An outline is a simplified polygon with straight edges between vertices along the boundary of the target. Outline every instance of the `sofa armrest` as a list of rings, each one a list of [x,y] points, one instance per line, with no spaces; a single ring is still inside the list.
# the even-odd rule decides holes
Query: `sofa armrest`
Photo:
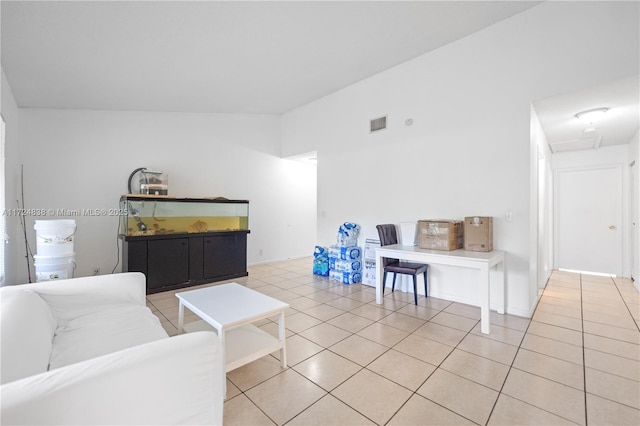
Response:
[[[225,378],[222,347],[217,336],[211,332],[195,332],[156,341],[78,363],[6,384],[1,387],[1,412],[0,423],[10,425],[83,425],[204,424],[222,424]]]
[[[23,284],[14,287],[17,289],[28,289],[43,295],[61,296],[82,295],[92,295],[105,298],[132,302],[144,305],[146,302],[146,279],[145,275],[139,272],[128,272],[126,273],[104,275],[58,280],[54,282],[44,282],[29,284]]]

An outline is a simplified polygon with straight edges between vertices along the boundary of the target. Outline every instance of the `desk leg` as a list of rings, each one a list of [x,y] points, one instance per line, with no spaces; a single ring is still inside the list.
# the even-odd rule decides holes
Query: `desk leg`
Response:
[[[384,269],[382,260],[382,256],[381,256],[376,253],[376,304],[382,304],[382,286],[384,285],[383,281],[384,273]]]
[[[178,330],[180,333],[184,332],[184,327],[183,329],[184,323],[184,306],[181,299],[180,299],[179,303],[178,322]]]
[[[505,267],[504,262],[504,258],[503,261],[498,263],[496,266],[496,276],[498,287],[499,287],[498,292],[498,303],[497,312],[500,314],[504,314],[506,310],[506,290],[504,272]]]
[[[286,342],[285,319],[285,313],[286,312],[282,311],[279,316],[279,322],[278,320],[279,330],[279,339],[281,343],[280,357],[281,359],[281,368],[287,368],[286,351]]]
[[[490,271],[489,267],[485,263],[480,269],[480,295],[481,317],[481,332],[485,334],[490,334],[490,278]]]

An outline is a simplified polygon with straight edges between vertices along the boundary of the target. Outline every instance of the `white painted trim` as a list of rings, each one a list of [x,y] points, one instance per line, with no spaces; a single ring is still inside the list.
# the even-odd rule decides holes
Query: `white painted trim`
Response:
[[[312,254],[308,255],[295,257],[292,257],[273,259],[256,262],[248,263],[247,266],[255,266],[273,263],[281,262],[291,260],[295,260],[307,258],[312,258]]]
[[[530,105],[530,114],[529,161],[530,165],[529,180],[529,257],[528,274],[529,280],[528,299],[530,303],[537,304],[538,296],[538,274],[539,270],[538,247],[540,243],[538,240],[539,228],[539,159],[538,155],[539,151],[538,140],[535,136],[535,132],[534,121],[539,124],[536,112],[531,103]]]

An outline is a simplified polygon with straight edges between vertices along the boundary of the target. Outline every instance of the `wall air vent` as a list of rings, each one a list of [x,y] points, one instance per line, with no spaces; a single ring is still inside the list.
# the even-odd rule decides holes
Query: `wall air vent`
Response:
[[[553,142],[548,142],[552,153],[572,151],[594,149],[598,149],[600,142],[599,137],[595,137],[591,138],[588,138],[572,140]]]
[[[370,131],[371,133],[386,129],[387,125],[387,116],[382,117],[370,120]]]

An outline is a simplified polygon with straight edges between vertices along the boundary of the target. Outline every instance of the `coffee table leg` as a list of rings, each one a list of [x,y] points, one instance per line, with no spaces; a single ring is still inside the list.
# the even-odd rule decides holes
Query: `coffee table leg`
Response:
[[[223,370],[224,372],[222,380],[223,380],[223,399],[226,400],[227,394],[227,375],[228,369],[227,371],[226,350],[226,338],[224,329],[217,329],[218,336],[220,340],[222,349],[222,354]]]
[[[282,369],[287,367],[286,352],[286,344],[285,339],[286,341],[285,326],[285,314],[283,310],[279,316],[279,322],[278,320],[279,328],[279,339],[282,345],[280,351],[281,365]]]
[[[180,332],[184,332],[183,326],[184,324],[184,307],[182,302],[181,299],[179,303],[178,322],[178,331]]]
[[[283,310],[278,318],[278,338],[282,346],[280,349],[280,366],[283,368],[287,368],[287,347],[285,342],[286,338],[284,326],[284,312]]]

